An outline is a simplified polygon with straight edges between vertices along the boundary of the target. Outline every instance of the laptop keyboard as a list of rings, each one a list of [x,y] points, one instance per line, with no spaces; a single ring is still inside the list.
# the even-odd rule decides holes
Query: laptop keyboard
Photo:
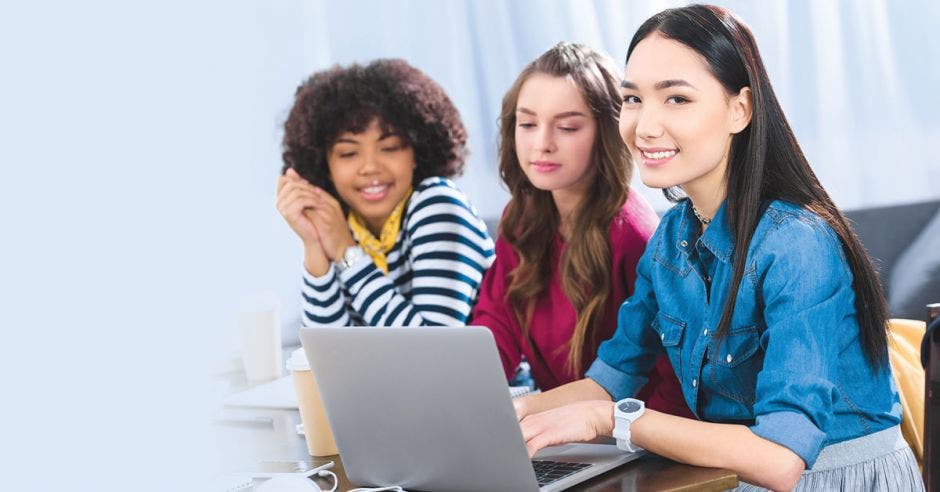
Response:
[[[542,487],[573,474],[590,466],[590,464],[580,463],[561,462],[541,460],[532,460],[533,466],[539,486]]]

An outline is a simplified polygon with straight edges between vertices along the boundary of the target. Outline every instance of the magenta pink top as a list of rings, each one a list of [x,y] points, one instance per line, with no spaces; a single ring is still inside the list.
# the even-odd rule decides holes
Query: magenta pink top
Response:
[[[485,274],[477,303],[473,311],[471,325],[488,327],[494,335],[507,379],[512,377],[523,355],[531,366],[531,373],[538,387],[544,391],[583,378],[585,371],[595,359],[598,345],[612,336],[617,326],[617,313],[622,302],[632,294],[636,265],[658,223],[658,217],[647,202],[638,193],[631,191],[625,204],[610,224],[609,237],[612,255],[611,276],[612,289],[600,328],[592,339],[589,334],[582,356],[582,366],[575,371],[565,371],[568,349],[566,344],[573,334],[576,318],[574,307],[563,291],[559,278],[560,257],[566,245],[557,233],[553,245],[553,274],[548,290],[537,300],[532,318],[530,333],[531,343],[525,343],[522,338],[522,331],[508,303],[506,293],[509,283],[508,275],[519,263],[519,257],[502,237],[496,241],[496,260]],[[649,376],[650,380],[637,396],[645,401],[648,407],[671,414],[694,418],[684,401],[681,388],[667,357],[661,356]]]

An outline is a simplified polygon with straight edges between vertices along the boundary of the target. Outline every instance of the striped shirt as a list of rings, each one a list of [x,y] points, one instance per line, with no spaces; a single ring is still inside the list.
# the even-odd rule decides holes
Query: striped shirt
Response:
[[[332,264],[323,276],[315,277],[304,271],[302,294],[305,326],[419,326],[423,325],[464,326],[475,302],[483,275],[495,259],[494,244],[483,221],[461,191],[450,180],[440,177],[429,177],[417,185],[407,205],[398,237],[391,251],[387,253],[388,275],[384,274],[368,255],[363,255],[352,265],[339,273]]]

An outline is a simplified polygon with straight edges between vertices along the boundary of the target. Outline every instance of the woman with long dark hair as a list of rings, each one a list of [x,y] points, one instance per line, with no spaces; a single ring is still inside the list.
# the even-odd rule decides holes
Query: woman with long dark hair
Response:
[[[499,169],[512,197],[501,219],[496,261],[485,276],[471,323],[488,327],[494,334],[507,377],[511,378],[523,355],[529,363],[534,382],[545,391],[580,378],[596,354],[598,345],[614,333],[618,305],[631,293],[636,265],[659,219],[641,195],[631,191],[629,154],[619,135],[618,123],[621,101],[616,64],[608,57],[580,44],[560,43],[536,58],[522,71],[504,97],[500,122]],[[648,373],[650,380],[640,392],[651,407],[672,414],[692,417],[667,358],[662,356]]]
[[[640,261],[634,295],[621,306],[616,334],[602,346],[585,379],[515,402],[530,453],[546,446],[612,434],[626,451],[642,448],[686,463],[732,469],[745,485],[780,490],[921,490],[923,486],[913,455],[898,430],[902,411],[887,362],[885,302],[872,263],[848,225],[811,170],[776,99],[750,30],[733,14],[719,7],[697,5],[660,12],[642,24],[629,46],[622,90],[621,133],[647,186],[665,189],[678,202],[663,218]],[[672,361],[688,404],[702,422],[647,410],[635,396],[656,356],[664,352]]]

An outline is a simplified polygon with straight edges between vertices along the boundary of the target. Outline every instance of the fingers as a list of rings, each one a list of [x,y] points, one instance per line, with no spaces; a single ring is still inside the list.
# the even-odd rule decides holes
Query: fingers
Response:
[[[600,404],[611,405],[610,402],[579,402],[523,417],[520,426],[530,457],[544,447],[564,444],[572,442],[585,442],[597,437],[596,425],[593,425],[594,413],[592,409]]]
[[[278,189],[276,197],[276,207],[284,216],[284,210],[287,203],[294,202],[300,197],[306,197],[310,202],[309,206],[316,206],[319,200],[315,191],[315,187],[301,178],[285,175],[278,178]]]
[[[317,202],[315,198],[302,193],[298,193],[284,198],[283,201],[278,203],[277,207],[282,216],[289,221],[293,221],[301,218],[305,218],[309,219],[309,215],[305,214],[304,212],[315,207]]]
[[[278,199],[282,196],[301,191],[308,193],[312,196],[316,196],[313,186],[303,181],[292,180],[283,176],[278,179],[278,188],[277,195]]]
[[[325,190],[312,184],[300,176],[292,167],[287,169],[283,175],[278,178],[277,187],[277,195],[288,192],[292,189],[299,188],[307,189],[313,192],[320,202],[321,206],[327,207],[332,210],[337,214],[341,216],[343,215],[342,207],[338,200]]]
[[[282,189],[286,184],[295,180],[299,176],[293,168],[288,168],[285,173],[279,176],[277,182],[276,192],[280,193]]]
[[[565,424],[558,420],[558,416],[551,411],[547,411],[541,413],[530,415],[524,418],[520,423],[520,427],[524,438],[527,442],[538,437],[555,426]]]
[[[528,453],[530,458],[534,456],[538,451],[552,444],[554,439],[550,428],[545,427],[546,416],[542,414],[536,414],[536,415],[525,417],[520,424]]]
[[[332,229],[333,226],[332,217],[328,212],[319,207],[314,206],[304,211],[304,215],[312,222],[316,225],[317,228],[326,232]]]
[[[524,440],[529,441],[533,437],[535,433],[533,423],[532,425],[533,416],[523,418],[519,423],[520,429],[522,432]]]
[[[313,185],[308,181],[299,175],[294,168],[288,168],[282,175],[278,177],[276,192],[281,193],[282,189],[289,184],[305,185],[313,188]]]
[[[313,193],[317,202],[314,208],[315,212],[321,217],[324,222],[328,224],[337,231],[346,230],[347,219],[339,202],[326,191],[317,187],[312,187]]]
[[[276,190],[276,194],[280,194],[282,190],[288,183],[292,181],[291,178],[285,175],[280,175],[277,180]]]
[[[313,208],[304,211],[305,216],[313,223],[318,232],[320,240],[328,256],[334,260],[339,258],[342,250],[351,245],[355,244],[347,225],[346,221],[339,215],[330,210],[325,207],[321,203]]]
[[[525,397],[520,397],[512,400],[513,406],[518,420],[520,421],[527,416],[526,406],[524,400]]]
[[[278,180],[276,207],[292,228],[304,239],[319,241],[330,258],[335,257],[340,249],[344,249],[349,244],[355,244],[347,225],[346,217],[339,201],[323,189],[315,186],[301,177],[293,168],[289,168]]]
[[[321,206],[329,210],[340,219],[345,220],[345,215],[339,201],[324,189],[318,187],[314,187],[314,192],[321,201]]]
[[[306,243],[319,240],[320,235],[314,224],[305,212],[318,206],[320,201],[316,196],[311,185],[282,177],[278,179],[280,188],[276,198],[276,208],[288,223],[288,224],[301,238]]]
[[[320,202],[313,191],[302,187],[297,187],[290,183],[279,193],[276,199],[276,208],[285,218],[290,219],[296,217],[297,213],[304,208],[313,208]]]
[[[527,441],[526,444],[527,452],[530,459],[534,458],[538,451],[545,447],[540,445],[540,444],[533,441]]]

